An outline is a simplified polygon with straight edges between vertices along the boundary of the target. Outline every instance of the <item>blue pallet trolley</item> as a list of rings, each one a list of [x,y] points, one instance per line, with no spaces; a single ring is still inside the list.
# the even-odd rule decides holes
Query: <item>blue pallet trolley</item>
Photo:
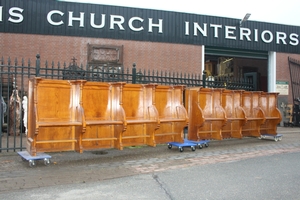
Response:
[[[206,147],[210,146],[208,144],[209,141],[208,140],[194,141],[188,140],[186,139],[185,138],[183,143],[175,142],[169,142],[168,144],[168,148],[170,149],[174,146],[178,147],[179,151],[182,152],[184,151],[184,147],[190,147],[192,151],[195,151],[197,146],[198,146],[200,150],[201,149],[205,146]]]
[[[21,157],[23,161],[28,161],[30,167],[34,167],[36,164],[35,160],[43,160],[45,165],[49,165],[50,164],[50,160],[51,156],[47,154],[43,153],[37,153],[37,155],[36,156],[32,156],[26,151],[19,151],[21,152],[17,152]]]
[[[266,139],[268,137],[273,137],[273,138],[275,142],[283,140],[282,139],[282,134],[273,135],[269,134],[263,134],[259,137],[257,138],[262,139]]]

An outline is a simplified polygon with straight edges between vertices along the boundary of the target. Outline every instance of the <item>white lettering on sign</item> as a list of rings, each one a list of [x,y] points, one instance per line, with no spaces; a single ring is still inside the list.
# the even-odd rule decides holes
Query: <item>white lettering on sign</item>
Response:
[[[260,42],[259,41],[260,38],[264,43],[270,43],[274,41],[274,36],[275,34],[276,40],[276,44],[280,44],[287,45],[287,44],[295,46],[299,45],[299,35],[295,33],[292,33],[288,36],[286,33],[277,31],[274,35],[270,30],[263,30],[259,36],[259,31],[258,29],[254,29],[253,33],[252,33],[251,29],[243,27],[239,27],[239,40],[241,40],[241,41],[245,39],[248,41]],[[212,24],[208,25],[212,28],[212,33],[208,32],[210,31],[205,27],[207,27],[207,23],[203,23],[203,24],[202,28],[197,22],[194,22],[194,31],[193,35],[198,37],[198,33],[199,31],[202,35],[202,36],[206,37],[210,34],[214,34],[213,35],[215,38],[219,38],[220,32],[223,28],[223,26],[218,24]],[[225,26],[224,31],[224,38],[227,39],[237,40],[237,36],[236,31],[238,28],[234,26]],[[189,31],[190,25],[189,27],[190,23],[187,21],[185,21],[185,34],[187,37],[190,33]]]
[[[254,41],[257,42],[258,42],[258,29],[255,29],[254,32]]]
[[[118,26],[120,30],[125,30],[122,24],[123,24],[125,20],[123,16],[115,15],[111,15],[110,18],[110,29],[111,29],[113,30],[115,25],[116,25]]]
[[[133,16],[129,18],[125,18],[124,16],[114,14],[110,15],[99,13],[93,13],[77,12],[70,10],[63,12],[55,9],[49,11],[44,20],[52,26],[60,26],[64,25],[70,27],[82,27],[89,26],[95,29],[109,28],[110,30],[123,31],[127,29],[134,32],[139,32],[146,31],[150,33],[154,32],[162,34],[164,29],[164,23],[169,23],[164,21],[164,19],[155,19],[150,17],[146,19],[138,16]],[[210,24],[205,22],[200,23],[185,20],[187,21],[177,22],[176,26],[180,27],[184,30],[175,30],[183,33],[187,37],[191,35],[198,37],[209,37],[220,40],[225,39],[240,41],[271,44],[297,46],[299,45],[299,33],[297,28],[294,32],[287,33],[282,30],[271,31],[264,29],[242,27],[238,26],[213,23]],[[0,23],[4,20],[14,24],[24,23],[24,17],[28,13],[24,14],[24,9],[19,7],[11,7],[7,10],[1,4],[0,9]],[[6,13],[9,17],[4,17]],[[44,15],[36,16],[37,18]],[[145,27],[146,23],[148,27]]]
[[[214,28],[214,37],[217,38],[218,38],[218,29],[222,29],[222,25],[210,24],[211,25],[209,26]]]
[[[158,24],[154,24],[153,21],[153,19],[152,18],[149,18],[149,27],[148,32],[153,32],[152,28],[154,27],[158,27],[159,29],[158,33],[163,33],[162,28],[163,30],[163,23],[162,25],[163,20],[161,19],[159,19],[159,23]]]
[[[235,32],[234,32],[236,29],[236,27],[230,26],[225,26],[225,38],[227,39],[231,39],[236,40]]]
[[[141,31],[145,29],[142,27],[143,26],[136,28],[138,27],[134,27],[133,24],[134,21],[138,21],[142,22],[145,20],[139,17],[133,17],[131,18],[130,19],[128,23],[130,29],[134,31]]]
[[[286,41],[287,36],[286,33],[282,32],[276,32],[276,44],[280,44],[280,40],[282,43],[283,44],[287,44]]]
[[[69,12],[69,17],[68,26],[73,26],[73,21],[76,20],[74,21],[79,21],[80,23],[79,27],[84,27],[84,14],[86,13],[80,12],[80,17],[73,17],[73,12]]]
[[[103,28],[105,25],[105,16],[107,15],[103,14],[101,16],[101,24],[100,25],[96,25],[95,22],[95,13],[92,13],[90,14],[91,18],[90,25],[94,28]]]
[[[251,30],[247,28],[240,28],[240,40],[244,40],[245,37],[247,40],[247,41],[251,41],[250,34],[251,36]]]
[[[203,37],[204,35],[206,38],[207,34],[207,24],[205,23],[203,24],[203,28],[200,27],[198,23],[194,23],[194,36],[195,36],[199,35],[197,33],[197,31],[200,31]]]
[[[299,43],[299,38],[298,40],[299,35],[295,33],[291,33],[293,34],[290,34],[290,40],[292,40],[288,43],[294,46],[297,46]]]
[[[262,32],[261,35],[261,39],[266,43],[271,43],[273,40],[273,35],[271,31],[267,30],[266,30]],[[266,39],[266,35],[268,35],[269,39]]]
[[[189,35],[189,22],[185,21],[185,35]]]
[[[0,6],[0,22],[2,22],[2,17],[3,13],[2,15],[3,6]]]
[[[9,16],[8,21],[9,21],[13,23],[20,23],[22,22],[24,18],[22,14],[23,10],[22,8],[14,7],[13,7],[9,9],[10,18]],[[16,11],[18,12],[15,12]]]
[[[57,22],[55,22],[52,20],[52,16],[53,14],[57,14],[61,16],[65,15],[64,14],[64,13],[58,10],[54,10],[50,11],[47,15],[47,20],[51,25],[58,26],[63,24],[65,23],[61,20]]]

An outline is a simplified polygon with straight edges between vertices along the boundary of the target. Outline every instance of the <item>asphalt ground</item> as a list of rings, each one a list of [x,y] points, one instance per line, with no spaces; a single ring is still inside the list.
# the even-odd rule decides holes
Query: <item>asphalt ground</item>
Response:
[[[286,159],[293,154],[291,164],[295,165],[300,162],[295,157],[299,157],[300,147],[300,128],[284,127],[278,127],[278,132],[284,136],[281,141],[275,142],[272,138],[268,138],[260,140],[256,138],[230,139],[219,141],[210,141],[209,147],[193,151],[189,148],[185,148],[183,152],[179,152],[177,148],[168,149],[166,144],[160,145],[154,148],[146,146],[138,147],[126,148],[122,151],[114,149],[104,149],[96,151],[86,151],[81,154],[74,152],[66,152],[48,153],[52,156],[50,165],[45,166],[42,161],[36,163],[36,167],[29,167],[28,162],[23,161],[16,152],[0,153],[0,199],[26,199],[26,193],[33,195],[39,191],[45,191],[41,194],[50,195],[48,199],[64,199],[59,196],[53,197],[54,194],[68,195],[66,188],[71,188],[102,187],[107,187],[111,185],[109,192],[115,188],[117,184],[124,181],[128,183],[124,188],[129,187],[124,194],[116,198],[115,193],[106,194],[105,199],[127,199],[130,197],[141,197],[141,199],[177,199],[185,199],[182,195],[180,184],[182,177],[187,177],[181,173],[201,167],[201,172],[204,179],[210,179],[218,182],[219,178],[223,178],[218,171],[206,173],[206,170],[215,168],[221,164],[234,164],[239,163],[239,168],[258,168],[260,164],[267,158],[280,156]],[[167,189],[161,190],[163,185],[158,178],[167,174],[172,181],[179,184],[171,192]],[[147,187],[152,188],[151,193],[143,198],[145,183]],[[160,185],[160,189],[150,186],[154,183],[148,179],[155,180],[156,184]],[[189,175],[191,184],[200,179]],[[289,163],[285,161],[276,167],[280,169],[284,169],[284,165]],[[248,163],[243,166],[243,162],[250,161],[254,159],[262,159],[257,161]],[[208,194],[204,195],[210,199],[219,199]],[[220,191],[212,185],[209,191],[213,194],[211,190]],[[137,186],[140,186],[139,192],[133,192]],[[273,173],[269,169],[263,174]],[[162,198],[155,197],[163,192]],[[266,191],[269,184],[273,184],[265,182]],[[58,192],[50,193],[48,193],[51,189]],[[85,195],[79,197],[74,199],[83,199]],[[260,179],[264,174],[256,176]],[[64,188],[65,193],[58,190]],[[271,160],[269,164],[273,162],[276,163],[276,160]],[[291,169],[300,169],[299,166]],[[210,174],[210,177],[205,177],[206,174]],[[254,162],[258,166],[252,166]],[[69,193],[70,197],[75,193]],[[235,191],[237,195],[241,193]],[[28,199],[32,199],[32,196],[28,197]],[[41,199],[47,199],[46,196]],[[291,172],[287,175],[295,173]]]

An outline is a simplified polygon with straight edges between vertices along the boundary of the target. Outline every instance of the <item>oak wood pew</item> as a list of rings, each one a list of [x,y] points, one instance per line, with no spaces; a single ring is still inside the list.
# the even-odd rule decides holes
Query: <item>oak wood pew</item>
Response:
[[[188,140],[195,140],[214,139],[221,140],[222,138],[221,130],[227,121],[227,119],[225,111],[221,105],[222,91],[224,89],[205,88],[199,87],[201,88],[188,88],[186,91],[186,106],[188,113],[189,118],[188,133]]]
[[[245,112],[241,105],[242,95],[243,91],[241,90],[223,90],[222,95],[222,106],[224,109],[226,113],[227,119],[228,120],[226,124],[222,128],[222,137],[225,138],[242,138],[242,127],[246,122],[247,121]]]
[[[85,129],[83,121],[84,121],[83,110],[80,104],[79,96],[82,82],[78,81],[58,80],[53,80],[37,78],[29,80],[28,99],[28,123],[27,146],[27,150],[32,156],[36,156],[37,152],[43,152],[64,151],[75,150],[79,152],[82,152],[80,141],[80,136],[84,133]]]
[[[244,91],[242,94],[242,106],[245,111],[246,115],[247,121],[242,128],[242,133],[243,137],[253,136],[254,137],[260,137],[260,127],[265,121],[265,116],[263,111],[259,105],[259,100],[261,93],[260,91]]]
[[[120,88],[120,92],[121,96],[119,105],[124,111],[124,116],[123,116],[125,120],[124,125],[125,127],[119,139],[120,143],[120,149],[123,149],[124,146],[128,146],[147,145],[155,147],[156,146],[154,134],[155,130],[159,128],[159,119],[158,112],[154,104],[154,95],[156,84],[127,84],[123,83]]]
[[[277,98],[279,93],[273,92],[262,92],[260,97],[259,100],[259,104],[264,113],[265,118],[265,122],[260,126],[260,130],[261,134],[266,134],[277,135],[277,127],[280,122],[281,122],[282,118],[281,114],[278,108],[277,107]]]
[[[158,85],[155,89],[155,105],[158,111],[160,123],[159,129],[155,130],[155,140],[157,144],[165,143],[170,142],[178,142],[182,143],[184,141],[183,130],[187,126],[188,122],[188,116],[185,108],[183,105],[183,93],[185,86],[180,85],[176,86],[170,86]]]
[[[82,146],[84,150],[90,149],[111,148],[116,148],[120,149],[120,147],[118,139],[124,128],[124,119],[123,114],[121,109],[118,105],[120,100],[120,93],[117,87],[120,87],[120,83],[91,82],[86,82],[83,84],[82,95],[82,107],[84,108],[84,112],[86,128],[85,132],[82,136]]]

